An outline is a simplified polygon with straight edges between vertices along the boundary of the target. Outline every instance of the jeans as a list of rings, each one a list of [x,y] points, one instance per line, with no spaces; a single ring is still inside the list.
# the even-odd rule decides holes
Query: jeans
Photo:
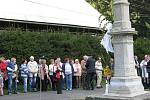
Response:
[[[30,91],[31,93],[33,90],[36,86],[36,77],[30,77],[29,79]]]
[[[17,94],[17,83],[16,78],[12,78],[12,75],[8,75],[8,93],[12,93],[12,86],[15,94],[16,92]]]
[[[65,75],[66,81],[66,89],[68,90],[72,90],[72,74],[68,74],[70,75]]]
[[[22,77],[23,81],[23,85],[24,83],[23,88],[24,89],[23,92],[26,93],[27,91],[27,77]]]

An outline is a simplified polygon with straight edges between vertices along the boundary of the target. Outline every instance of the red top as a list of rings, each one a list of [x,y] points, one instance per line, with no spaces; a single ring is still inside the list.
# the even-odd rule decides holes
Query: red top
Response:
[[[6,74],[7,70],[6,69],[7,63],[5,61],[1,61],[3,62],[0,62],[0,69],[3,74],[3,78],[6,79]]]
[[[60,78],[60,74],[61,72],[59,70],[60,65],[58,63],[57,65],[56,76],[59,80]]]

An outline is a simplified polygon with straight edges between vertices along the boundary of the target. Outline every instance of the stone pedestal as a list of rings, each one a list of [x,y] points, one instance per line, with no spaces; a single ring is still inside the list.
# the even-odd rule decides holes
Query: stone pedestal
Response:
[[[136,33],[134,29],[132,28],[131,27],[131,23],[129,17],[129,4],[127,0],[114,0],[114,21],[112,33],[113,39],[114,52],[115,66],[115,71],[114,76],[111,81],[111,83],[109,86],[108,92],[108,96],[112,96],[129,97],[133,97],[145,93],[144,90],[140,77],[137,76],[136,70],[134,65],[134,61],[133,42],[133,35]]]

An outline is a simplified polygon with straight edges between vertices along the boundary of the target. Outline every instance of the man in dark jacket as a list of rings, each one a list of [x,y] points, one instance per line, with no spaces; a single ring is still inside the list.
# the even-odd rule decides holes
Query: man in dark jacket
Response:
[[[86,61],[86,65],[85,65],[87,72],[86,81],[87,79],[87,90],[94,90],[94,81],[96,73],[95,64],[95,59],[92,57],[84,56],[84,60]]]

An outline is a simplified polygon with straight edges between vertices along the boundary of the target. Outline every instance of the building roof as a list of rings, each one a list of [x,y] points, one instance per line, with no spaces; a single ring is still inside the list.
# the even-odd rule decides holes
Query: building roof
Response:
[[[89,4],[84,0],[1,0],[0,7],[0,20],[11,21],[18,21],[23,22],[21,21],[28,22],[43,23],[67,25],[71,25],[76,26],[94,28],[99,29],[104,27],[104,26],[107,22],[106,20],[102,21],[105,17],[103,15],[101,18],[100,16],[102,15]],[[100,24],[101,20],[102,22],[100,26]],[[99,18],[99,16],[100,17],[100,21]]]

